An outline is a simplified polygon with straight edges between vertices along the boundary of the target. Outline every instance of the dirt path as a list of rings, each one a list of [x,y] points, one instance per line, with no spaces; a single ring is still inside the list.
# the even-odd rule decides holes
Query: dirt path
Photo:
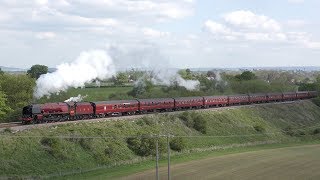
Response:
[[[209,158],[201,160],[178,164],[171,166],[171,179],[176,180],[194,179],[198,180],[207,179],[233,179],[240,180],[251,179],[255,180],[262,179],[270,179],[288,180],[295,179],[299,180],[304,179],[320,179],[320,145],[307,145],[304,146],[266,150],[229,155],[218,157]],[[149,180],[150,179],[155,179],[155,170],[150,170],[148,171],[135,174],[120,179],[132,180],[143,179]],[[160,168],[160,179],[167,179],[167,167]]]

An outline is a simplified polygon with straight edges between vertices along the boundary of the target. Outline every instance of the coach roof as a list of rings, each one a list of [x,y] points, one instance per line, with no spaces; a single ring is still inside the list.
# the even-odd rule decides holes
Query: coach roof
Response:
[[[96,104],[98,105],[101,104],[125,104],[129,103],[136,104],[139,102],[136,100],[115,100],[111,101],[105,101],[91,102]]]

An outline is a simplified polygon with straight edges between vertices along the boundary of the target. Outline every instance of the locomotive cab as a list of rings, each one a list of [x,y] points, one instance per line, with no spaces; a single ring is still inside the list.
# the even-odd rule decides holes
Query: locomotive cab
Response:
[[[36,118],[38,114],[42,114],[41,113],[40,105],[27,105],[29,106],[25,106],[22,111],[22,117],[21,119],[23,124],[25,124],[29,123]]]
[[[25,106],[22,111],[22,117],[24,118],[27,117],[25,118],[29,117],[32,117],[32,105],[27,105],[29,106]]]
[[[32,115],[33,117],[32,112],[32,105],[27,105],[29,106],[25,106],[22,111],[22,115],[21,120],[23,124],[26,124],[31,122],[33,118]]]

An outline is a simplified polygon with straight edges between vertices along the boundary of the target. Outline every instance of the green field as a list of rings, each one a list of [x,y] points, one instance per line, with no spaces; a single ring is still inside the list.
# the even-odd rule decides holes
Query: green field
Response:
[[[239,180],[254,179],[276,179],[287,180],[296,179],[320,179],[320,173],[319,169],[320,165],[320,145],[304,145],[306,146],[290,147],[268,150],[264,150],[233,154],[217,157],[213,157],[199,160],[176,164],[171,166],[171,178],[184,180],[185,179],[235,179]],[[119,178],[120,179],[125,179],[129,180],[140,179],[155,179],[155,170],[150,170]],[[159,171],[160,173],[160,179],[167,179],[167,167],[161,167]]]
[[[125,93],[129,92],[132,88],[131,86],[123,86],[119,87],[115,86],[110,86],[108,87],[103,87],[97,88],[93,87],[91,88],[71,88],[67,90],[69,91],[63,92],[62,92],[58,95],[52,95],[49,99],[45,97],[44,97],[37,101],[40,103],[51,102],[60,102],[65,100],[71,97],[75,97],[79,95],[80,94],[83,96],[88,96],[83,100],[88,101],[99,101],[108,100],[110,95],[114,93]]]

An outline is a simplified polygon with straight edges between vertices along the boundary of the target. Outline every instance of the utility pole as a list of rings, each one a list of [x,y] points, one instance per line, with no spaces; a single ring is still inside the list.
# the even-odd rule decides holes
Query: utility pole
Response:
[[[156,142],[156,179],[159,180],[159,164],[158,163],[159,159],[158,144],[158,137],[157,135]]]
[[[170,148],[169,137],[169,133],[167,136],[167,149],[168,153],[167,151],[168,155],[168,180],[170,180],[171,179],[170,174]]]

